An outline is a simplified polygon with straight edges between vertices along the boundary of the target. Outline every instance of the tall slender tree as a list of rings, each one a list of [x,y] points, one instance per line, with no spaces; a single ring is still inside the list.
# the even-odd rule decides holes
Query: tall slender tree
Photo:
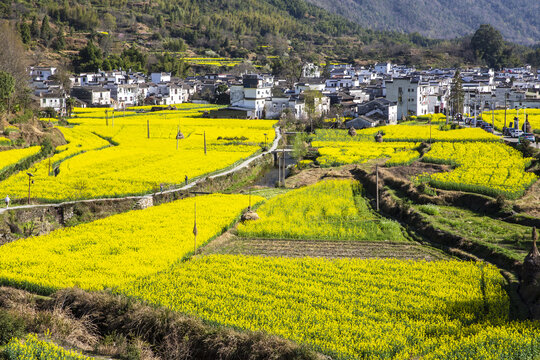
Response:
[[[461,75],[459,69],[457,69],[452,80],[450,92],[450,97],[449,102],[453,112],[456,113],[463,113],[464,98],[464,94]],[[448,124],[448,115],[446,121]]]
[[[0,71],[0,107],[4,108],[4,105],[7,105],[7,110],[10,111],[11,98],[14,92],[15,88],[15,80],[12,75],[4,71]]]
[[[49,19],[47,15],[45,15],[42,21],[42,23],[40,33],[41,38],[46,42],[48,42],[50,39],[51,35],[51,31],[49,23]]]
[[[38,17],[37,15],[34,15],[31,23],[30,29],[32,37],[35,39],[39,38],[40,35],[40,31]]]
[[[60,27],[59,27],[55,42],[54,43],[54,47],[57,51],[65,49],[66,44],[63,29]]]
[[[31,40],[31,30],[29,24],[25,22],[22,22],[19,26],[19,30],[21,37],[22,42],[25,44],[29,44]]]

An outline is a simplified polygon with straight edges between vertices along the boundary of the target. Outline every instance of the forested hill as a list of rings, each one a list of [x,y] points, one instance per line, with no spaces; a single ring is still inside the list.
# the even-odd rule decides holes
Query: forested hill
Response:
[[[433,40],[416,33],[411,34],[366,29],[361,25],[302,0],[12,0],[0,0],[0,19],[6,19],[16,26],[23,42],[32,54],[34,64],[73,63],[74,69],[88,71],[100,67],[105,70],[116,67],[128,67],[140,70],[169,69],[178,74],[185,73],[185,68],[172,58],[200,56],[251,59],[263,65],[288,55],[308,61],[323,62],[328,59],[347,62],[372,62],[381,60],[420,66],[448,66],[477,63],[477,52],[471,48],[467,39],[447,41]],[[529,49],[511,47],[504,55],[504,65],[518,65],[523,63]],[[83,56],[78,52],[85,47]],[[93,42],[86,48],[89,39]]]
[[[482,24],[490,24],[499,30],[507,41],[525,44],[534,44],[540,42],[540,0],[434,0],[338,0],[307,0],[336,13],[340,14],[362,25],[373,29],[399,31],[410,33],[417,32],[425,36],[436,38],[453,38],[462,36],[472,33]]]
[[[368,30],[355,23],[302,0],[101,0],[0,0],[0,17],[16,23],[23,35],[23,40],[31,46],[40,45],[50,48],[56,47],[62,51],[76,50],[84,45],[88,37],[93,37],[105,52],[118,53],[128,44],[135,44],[144,49],[155,51],[185,49],[176,40],[181,39],[195,52],[200,54],[208,50],[214,51],[218,56],[244,57],[253,52],[279,56],[291,52],[343,59],[354,59],[377,56],[381,58],[412,54],[410,48],[420,48],[435,42],[428,39],[414,35]],[[40,33],[44,16],[48,17],[45,35]],[[64,37],[58,46],[58,37],[61,32]]]

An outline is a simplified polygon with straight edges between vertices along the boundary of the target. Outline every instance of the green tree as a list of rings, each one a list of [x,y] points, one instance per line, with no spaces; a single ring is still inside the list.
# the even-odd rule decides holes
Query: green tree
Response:
[[[298,161],[302,159],[308,152],[308,145],[307,143],[308,139],[308,135],[303,133],[297,133],[294,139],[293,146],[292,156]]]
[[[505,46],[501,33],[492,26],[488,24],[482,24],[471,39],[471,46],[477,57],[485,62],[490,67],[497,68],[501,68],[501,60]]]
[[[457,69],[454,76],[452,80],[450,92],[450,103],[453,113],[463,113],[464,93],[462,84],[462,80],[459,69]],[[448,115],[446,122],[448,125]]]
[[[539,47],[535,49],[537,50],[531,50],[528,54],[527,52],[526,59],[527,63],[532,66],[538,68],[540,68],[540,47]]]
[[[292,88],[295,83],[299,81],[302,75],[302,71],[303,65],[299,57],[288,57],[284,59],[279,58],[274,60],[272,64],[272,74],[283,77],[287,82],[288,86]]]
[[[1,1],[0,2],[0,17],[6,18],[10,16],[11,14],[11,1],[3,0]]]
[[[78,55],[74,62],[75,68],[78,72],[91,71],[96,71],[102,67],[103,61],[103,54],[100,48],[95,45],[92,41],[89,41],[85,47],[80,50]]]
[[[66,43],[63,30],[60,26],[58,30],[58,31],[54,45],[54,49],[58,51],[63,50],[65,49]]]
[[[164,19],[162,15],[160,14],[159,14],[156,19],[158,27],[161,28],[163,28],[165,24],[164,23]]]
[[[31,36],[35,39],[39,38],[40,34],[40,31],[38,17],[37,15],[34,15],[32,19],[31,26],[30,25]]]
[[[171,39],[165,42],[163,45],[165,49],[174,52],[183,52],[187,49],[185,42],[180,38],[176,39]]]
[[[150,70],[156,72],[160,71],[171,72],[173,76],[177,76],[182,78],[186,77],[189,73],[191,67],[189,63],[185,62],[184,59],[177,58],[169,53],[165,53],[165,54],[158,56],[158,63],[153,65]]]
[[[324,68],[322,74],[321,74],[323,78],[327,79],[330,78],[331,68],[331,62],[330,58],[326,58],[326,60]]]
[[[106,13],[103,17],[103,23],[106,28],[110,31],[114,31],[115,30],[117,25],[115,17],[109,13]]]
[[[27,22],[22,22],[19,27],[19,31],[21,36],[21,39],[24,44],[29,44],[31,40],[31,32],[30,27]]]
[[[42,39],[46,42],[48,42],[50,39],[51,35],[51,31],[49,23],[49,19],[47,15],[45,15],[42,21],[42,23],[40,33]]]
[[[67,117],[71,117],[72,112],[76,104],[76,102],[75,98],[70,97],[66,99],[66,111]]]
[[[9,112],[10,110],[10,105],[11,101],[10,101],[15,89],[15,80],[12,75],[4,71],[0,71],[0,103],[4,109],[6,104]]]
[[[310,123],[310,132],[314,131],[313,130],[313,119],[316,115],[318,106],[322,98],[322,92],[315,90],[308,90],[303,93],[305,104],[305,108],[307,112]]]
[[[126,69],[130,68],[134,71],[144,71],[146,67],[147,63],[147,55],[139,50],[139,48],[133,46],[123,50],[121,57],[124,61],[124,68]]]

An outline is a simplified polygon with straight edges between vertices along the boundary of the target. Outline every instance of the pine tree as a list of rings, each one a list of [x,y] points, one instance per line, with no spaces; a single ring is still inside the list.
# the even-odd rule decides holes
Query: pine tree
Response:
[[[25,22],[24,22],[20,24],[19,29],[21,35],[21,39],[24,44],[28,44],[30,43],[31,37],[30,26]]]
[[[10,99],[14,93],[15,87],[15,80],[12,75],[4,71],[0,71],[0,108],[4,108],[4,104],[7,105],[8,112],[10,109]]]
[[[32,19],[32,22],[30,27],[31,35],[34,39],[35,39],[39,38],[40,34],[38,19],[37,15],[34,15]]]
[[[65,49],[66,44],[64,35],[63,30],[62,28],[59,28],[54,46],[57,51]]]
[[[42,24],[40,32],[41,38],[47,42],[49,40],[50,40],[51,35],[51,31],[49,23],[49,19],[47,15],[45,15],[42,21]]]

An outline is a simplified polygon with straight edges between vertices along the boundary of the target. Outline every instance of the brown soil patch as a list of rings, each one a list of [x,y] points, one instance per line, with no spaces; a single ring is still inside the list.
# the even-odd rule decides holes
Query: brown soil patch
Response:
[[[238,237],[228,231],[205,247],[199,250],[199,254],[203,255],[218,254],[224,254],[281,257],[313,257],[336,258],[358,258],[362,259],[377,258],[381,259],[388,258],[435,261],[433,260],[449,259],[449,256],[436,249],[412,242],[406,243],[395,243],[387,241],[375,242],[357,241],[337,241],[266,239],[248,239]]]
[[[285,182],[287,188],[297,188],[314,184],[326,179],[354,179],[353,170],[357,169],[357,165],[352,164],[340,167],[332,168],[314,168],[306,169],[295,175],[288,177]]]
[[[414,176],[424,173],[432,174],[440,172],[447,172],[452,170],[452,167],[447,165],[442,165],[432,164],[420,162],[415,162],[409,166],[400,166],[385,168],[381,169],[381,170],[394,176],[405,180],[410,180]]]

